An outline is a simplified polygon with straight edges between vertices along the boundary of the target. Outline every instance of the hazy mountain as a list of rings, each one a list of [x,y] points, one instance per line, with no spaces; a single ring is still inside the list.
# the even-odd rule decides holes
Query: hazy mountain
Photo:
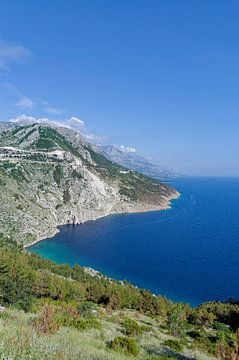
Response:
[[[130,149],[124,148],[122,149],[114,145],[108,145],[104,146],[99,146],[95,149],[110,160],[122,165],[129,169],[136,171],[151,177],[160,179],[165,180],[171,179],[179,176],[177,173],[164,167],[154,163],[145,157],[139,155],[135,152]]]

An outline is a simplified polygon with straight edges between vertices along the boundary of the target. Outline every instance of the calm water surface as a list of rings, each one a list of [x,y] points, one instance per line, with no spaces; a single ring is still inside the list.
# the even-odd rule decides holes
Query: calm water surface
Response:
[[[154,293],[163,294],[174,300],[186,301],[193,305],[208,300],[224,300],[230,297],[239,298],[239,179],[207,178],[181,178],[172,183],[181,194],[181,198],[173,202],[172,209],[160,212],[152,212],[140,214],[115,215],[107,217],[78,226],[64,226],[60,228],[60,233],[31,247],[29,251],[39,254],[58,263],[68,263],[72,265],[76,262],[81,265],[93,267],[107,275],[119,279],[125,279],[141,287],[151,289]]]

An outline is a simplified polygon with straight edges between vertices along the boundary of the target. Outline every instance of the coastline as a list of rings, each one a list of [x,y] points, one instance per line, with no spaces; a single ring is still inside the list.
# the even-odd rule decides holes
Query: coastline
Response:
[[[168,199],[167,198],[167,202],[164,206],[148,208],[147,207],[140,209],[129,209],[124,211],[114,212],[110,212],[106,214],[99,215],[93,218],[91,218],[81,221],[80,225],[89,221],[94,221],[111,215],[124,214],[133,214],[149,212],[158,212],[171,209],[171,201],[176,200],[182,195],[177,191],[176,190],[176,194]],[[66,223],[64,224],[58,224],[50,235],[46,237],[37,239],[33,241],[28,244],[23,244],[23,249],[26,249],[44,240],[49,239],[50,239],[60,232],[59,227],[59,226],[63,226],[68,224]]]

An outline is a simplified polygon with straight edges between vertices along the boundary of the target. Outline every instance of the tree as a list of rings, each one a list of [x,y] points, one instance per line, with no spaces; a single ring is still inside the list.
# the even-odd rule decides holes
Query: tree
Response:
[[[2,250],[0,252],[0,293],[1,301],[5,304],[14,305],[19,307],[25,310],[28,310],[30,306],[32,298],[32,291],[34,280],[34,273],[23,257],[18,255],[20,254],[16,252],[12,253]]]

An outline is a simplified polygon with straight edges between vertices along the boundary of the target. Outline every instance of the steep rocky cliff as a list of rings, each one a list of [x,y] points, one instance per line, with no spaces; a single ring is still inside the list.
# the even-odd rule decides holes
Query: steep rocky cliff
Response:
[[[68,223],[76,224],[113,213],[164,209],[168,207],[171,199],[177,198],[178,194],[174,189],[157,181],[123,167],[108,160],[103,156],[93,150],[92,146],[85,141],[78,133],[66,128],[54,128],[39,124],[4,129],[0,134],[0,232],[26,244],[39,239],[53,235],[57,230],[57,226]]]

